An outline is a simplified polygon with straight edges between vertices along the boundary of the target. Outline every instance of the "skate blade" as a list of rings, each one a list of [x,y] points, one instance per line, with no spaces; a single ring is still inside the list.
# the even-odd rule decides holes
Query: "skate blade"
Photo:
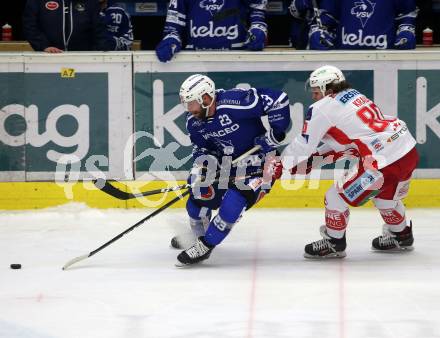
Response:
[[[342,258],[346,257],[346,252],[344,251],[340,252],[338,252],[329,254],[324,256],[316,256],[305,253],[304,254],[304,258],[310,259],[321,260],[338,258]]]
[[[175,265],[175,267],[180,268],[186,268],[192,265],[188,264],[184,264],[180,262],[177,262],[173,265]]]
[[[192,263],[190,264],[181,263],[180,261],[178,261],[174,264],[175,266],[176,267],[182,269],[189,268],[193,266],[198,265],[203,262]]]
[[[404,247],[394,248],[392,249],[382,250],[372,247],[371,246],[371,250],[374,252],[383,253],[400,253],[409,252],[414,250],[414,247],[412,246],[408,246]]]

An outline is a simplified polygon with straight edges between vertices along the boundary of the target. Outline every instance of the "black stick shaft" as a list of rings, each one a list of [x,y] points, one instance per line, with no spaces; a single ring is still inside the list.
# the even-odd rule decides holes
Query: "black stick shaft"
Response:
[[[65,270],[72,265],[87,258],[92,256],[106,247],[112,243],[116,241],[137,227],[158,214],[172,205],[190,193],[190,189],[186,191],[156,210],[127,229],[98,248],[88,254],[76,257],[72,259],[65,264],[62,269]],[[232,163],[236,163],[240,161],[247,156],[261,148],[257,145],[239,157],[235,159]]]
[[[184,189],[191,187],[190,183],[177,186],[152,190],[136,193],[132,193],[121,190],[111,184],[110,182],[103,179],[99,179],[94,181],[94,183],[97,188],[111,196],[121,200],[125,200],[144,197],[162,193],[171,192]]]
[[[107,242],[98,248],[93,251],[92,250],[89,254],[89,258],[95,254],[122,237],[133,230],[137,227],[158,214],[169,207],[174,204],[191,192],[188,190],[176,197],[159,208],[124,231]]]
[[[190,193],[189,189],[187,191],[168,202],[158,209],[153,212],[130,227],[98,248],[88,254],[76,257],[72,259],[65,264],[62,269],[65,270],[74,264],[87,258],[92,256],[119,239],[128,233],[148,220],[155,216],[175,203]]]

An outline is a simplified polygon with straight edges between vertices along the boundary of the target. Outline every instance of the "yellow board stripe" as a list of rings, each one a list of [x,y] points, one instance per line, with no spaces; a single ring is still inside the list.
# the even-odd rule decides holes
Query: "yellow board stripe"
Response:
[[[94,208],[152,208],[157,207],[175,197],[176,193],[163,194],[135,200],[122,201],[107,195],[95,188],[91,182],[77,183],[30,182],[0,182],[0,210],[19,210],[43,208],[56,206],[71,202],[80,202]],[[270,193],[260,201],[256,207],[267,208],[322,208],[324,204],[324,195],[326,191],[332,184],[333,180],[310,180],[298,185],[296,190],[287,190],[280,185],[288,185],[290,181],[277,182]],[[414,179],[411,183],[410,192],[404,202],[407,207],[440,207],[440,179]],[[124,188],[133,192],[163,188],[167,183],[157,181],[149,182],[133,182],[115,183],[120,188]],[[177,202],[173,207],[184,207],[184,201]],[[371,202],[366,205],[371,207]],[[177,182],[181,184],[185,182]]]

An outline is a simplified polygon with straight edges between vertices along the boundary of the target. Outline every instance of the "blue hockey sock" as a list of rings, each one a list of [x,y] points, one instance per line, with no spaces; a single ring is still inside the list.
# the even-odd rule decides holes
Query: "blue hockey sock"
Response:
[[[219,212],[210,223],[205,234],[205,241],[210,245],[217,245],[223,241],[240,217],[244,210],[246,209],[247,203],[246,199],[236,190],[228,190],[221,204]]]

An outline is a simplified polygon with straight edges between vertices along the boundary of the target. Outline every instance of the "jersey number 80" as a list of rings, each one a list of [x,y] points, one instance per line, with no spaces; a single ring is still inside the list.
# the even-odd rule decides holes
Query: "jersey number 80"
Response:
[[[396,121],[394,120],[396,119],[390,120],[385,119],[382,113],[378,107],[374,103],[370,103],[369,106],[365,106],[356,112],[357,116],[366,124],[367,124],[369,128],[376,132],[381,132],[385,130],[389,126],[390,122]]]

